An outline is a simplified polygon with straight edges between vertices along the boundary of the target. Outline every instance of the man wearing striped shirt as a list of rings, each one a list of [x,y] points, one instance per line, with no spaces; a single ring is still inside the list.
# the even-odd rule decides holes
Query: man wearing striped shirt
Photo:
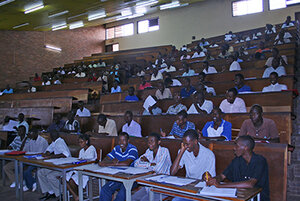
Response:
[[[134,161],[138,158],[138,152],[137,148],[133,145],[129,143],[129,137],[128,133],[124,132],[123,132],[119,134],[118,139],[118,145],[105,157],[103,161],[99,162],[99,166],[105,167],[106,166],[132,166],[134,165]],[[111,201],[112,197],[115,192],[115,191],[119,190],[115,200],[120,201],[125,201],[126,197],[126,191],[124,186],[121,182],[109,181],[102,187],[100,195],[100,201]]]
[[[135,161],[134,166],[136,167],[140,167],[149,169],[159,174],[165,174],[169,175],[170,173],[170,168],[172,163],[171,161],[170,154],[168,148],[162,147],[160,145],[161,141],[160,139],[160,135],[156,133],[151,133],[148,138],[148,147],[149,147],[146,151],[139,159]],[[132,198],[133,201],[140,201],[149,200],[149,195],[147,189],[143,187],[135,193]],[[159,200],[159,194],[154,193],[154,200]]]

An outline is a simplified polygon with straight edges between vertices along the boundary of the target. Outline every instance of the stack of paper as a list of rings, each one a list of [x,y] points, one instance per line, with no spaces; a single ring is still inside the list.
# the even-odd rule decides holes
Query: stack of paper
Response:
[[[158,176],[150,177],[145,180],[150,180],[158,182],[171,184],[175,185],[182,186],[189,184],[197,180],[186,178],[181,178],[173,176],[164,175],[160,175]]]
[[[148,108],[152,106],[156,103],[156,102],[152,96],[150,94],[146,99],[143,105],[144,109],[148,111],[149,113]]]
[[[49,159],[43,161],[46,162],[53,163],[55,165],[70,164],[74,162],[78,161],[78,158],[68,157],[70,158],[65,158]]]
[[[127,169],[121,171],[121,172],[129,174],[135,174],[133,175],[137,174],[141,174],[146,173],[151,171],[151,170],[143,168],[139,168],[130,167],[126,168]]]
[[[200,195],[214,196],[231,197],[236,197],[236,193],[237,189],[235,188],[217,188],[214,186],[209,186],[211,187],[206,186],[200,191]]]

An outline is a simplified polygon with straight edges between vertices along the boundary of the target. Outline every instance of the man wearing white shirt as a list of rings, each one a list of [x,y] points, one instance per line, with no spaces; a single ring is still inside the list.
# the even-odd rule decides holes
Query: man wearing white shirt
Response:
[[[167,67],[163,69],[165,73],[166,72],[175,72],[176,70],[176,69],[173,65],[172,67],[172,63],[169,61],[167,61]]]
[[[286,64],[283,59],[282,57],[278,58],[274,58],[272,61],[272,65],[271,67],[267,67],[264,72],[262,78],[269,78],[271,73],[274,72],[276,72],[277,73],[279,77],[286,75],[285,67],[283,67],[287,65]],[[280,61],[284,66],[278,66],[280,65]]]
[[[278,74],[276,72],[272,72],[270,75],[270,79],[271,85],[268,86],[263,88],[262,92],[274,92],[278,91],[287,90],[287,86],[283,84],[279,84],[278,81]]]
[[[183,60],[187,60],[191,58],[190,55],[187,54],[187,51],[183,51],[183,53],[181,57],[180,58],[181,62]]]
[[[294,24],[291,20],[291,16],[287,16],[286,20],[283,24],[281,28],[286,28],[294,26]]]
[[[201,113],[210,114],[213,108],[213,104],[212,101],[208,100],[205,100],[203,91],[200,91],[194,94],[194,102],[190,107],[187,112],[189,114],[197,114]]]
[[[159,72],[157,68],[154,68],[153,70],[153,74],[151,76],[151,80],[150,81],[162,80],[163,78],[163,76],[161,72]]]
[[[236,60],[236,59],[233,55],[229,55],[228,57],[228,61],[230,64],[229,71],[240,71],[241,69],[240,65]]]
[[[206,56],[204,52],[199,48],[194,54],[193,53],[192,59],[195,58],[205,57]]]
[[[216,67],[210,66],[209,65],[208,61],[204,61],[203,64],[203,71],[201,72],[204,72],[206,74],[210,74],[217,73],[217,72],[215,68]]]
[[[266,62],[265,65],[268,65],[266,66],[270,67],[272,66],[272,62],[274,58],[276,58],[280,60],[280,64],[278,65],[283,65],[282,61],[283,62],[286,64],[288,64],[287,57],[285,55],[281,55],[279,54],[279,50],[276,48],[272,48],[272,57],[269,57]]]
[[[124,117],[126,123],[124,124],[122,128],[122,132],[125,132],[129,134],[129,136],[142,137],[141,132],[141,127],[137,122],[133,120],[133,113],[130,111],[126,111]]]
[[[97,120],[99,125],[98,129],[98,133],[103,134],[105,134],[109,136],[116,136],[118,135],[115,121],[111,119],[109,119],[103,114],[99,114],[98,118]]]
[[[237,96],[238,93],[236,89],[234,88],[232,88],[228,90],[226,94],[226,99],[224,99],[221,103],[219,107],[222,111],[222,112],[227,113],[246,113],[246,106],[244,100],[238,97]]]
[[[25,126],[26,130],[26,135],[28,133],[29,129],[29,124],[25,121],[25,117],[23,113],[19,113],[18,117],[18,121],[19,121],[17,126],[13,128],[16,129],[22,125]]]
[[[59,183],[59,179],[56,178],[60,176],[61,176],[61,172],[44,168],[37,170],[37,173],[38,179],[41,189],[42,193],[44,193],[44,196],[40,198],[45,200],[53,198],[58,197],[60,196]],[[69,149],[67,145],[63,139],[59,137],[59,136],[58,132],[54,131],[49,134],[50,135],[52,142],[48,147],[43,155],[43,157],[47,159],[52,158],[56,158],[71,157],[71,154]]]
[[[82,117],[90,117],[91,115],[90,111],[86,108],[84,107],[84,103],[83,101],[79,101],[78,104],[79,108],[78,108],[75,116]]]

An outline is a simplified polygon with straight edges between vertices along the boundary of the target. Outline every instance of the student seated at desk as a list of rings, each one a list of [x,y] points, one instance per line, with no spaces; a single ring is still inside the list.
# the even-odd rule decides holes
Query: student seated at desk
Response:
[[[203,138],[207,139],[222,140],[230,141],[231,140],[231,136],[232,130],[231,132],[232,124],[229,122],[225,121],[222,117],[223,114],[221,110],[217,107],[215,107],[212,111],[211,115],[213,119],[213,121],[207,122],[205,125],[202,130],[202,134]]]
[[[189,114],[210,114],[213,108],[213,102],[209,100],[205,100],[205,96],[203,90],[199,91],[197,91],[193,96],[193,103],[190,107],[187,112]]]
[[[67,117],[68,119],[65,123],[63,130],[65,132],[67,132],[72,133],[70,132],[76,133],[80,132],[80,125],[78,121],[74,119],[75,116],[73,112],[71,112],[73,111],[69,112]]]
[[[26,130],[26,135],[28,133],[29,129],[29,125],[25,119],[25,115],[23,113],[19,113],[18,118],[18,124],[15,128],[14,126],[15,129],[21,126],[21,125],[25,126]]]
[[[25,126],[22,125],[17,128],[17,130],[18,134],[13,141],[8,147],[7,149],[14,151],[22,151],[24,147],[29,141],[29,140],[26,134],[26,130]],[[16,183],[15,184],[14,162],[9,162],[3,167],[5,174],[6,174],[10,184],[11,184],[10,187],[13,188],[15,187]]]
[[[287,86],[283,84],[279,84],[278,81],[278,74],[276,72],[272,72],[270,75],[270,79],[271,85],[267,86],[263,88],[262,92],[275,92],[285,90],[287,90]]]
[[[172,94],[169,88],[165,88],[165,86],[163,82],[159,82],[158,84],[158,88],[155,93],[155,95],[158,100],[169,99],[173,98],[172,95]]]
[[[208,61],[203,61],[203,71],[201,72],[204,72],[206,74],[210,74],[217,73],[216,69],[215,68],[215,67],[209,65]]]
[[[129,87],[128,91],[128,95],[125,97],[125,101],[130,102],[134,102],[139,101],[139,98],[135,95],[134,91],[135,93],[135,91],[134,87]]]
[[[153,68],[152,71],[154,73],[152,73],[150,81],[162,80],[163,78],[163,76],[161,72],[159,72],[157,68]]]
[[[118,93],[122,92],[120,85],[119,87],[119,83],[116,79],[113,83],[113,86],[111,88],[111,93]]]
[[[291,20],[291,16],[287,16],[286,21],[283,23],[281,28],[286,28],[293,27],[294,26],[294,22],[292,21]]]
[[[181,82],[177,79],[172,79],[172,77],[170,73],[166,73],[165,76],[165,83],[166,87],[173,86],[182,86]],[[169,79],[173,82],[168,81],[169,84],[167,86],[167,79]]]
[[[96,67],[106,67],[106,63],[103,61],[101,60],[103,59],[99,59],[99,60]]]
[[[235,75],[234,83],[235,85],[235,89],[239,92],[237,93],[250,92],[251,90],[252,89],[248,86],[244,84],[244,76],[240,73],[239,73]]]
[[[182,138],[185,132],[190,129],[195,129],[195,124],[189,121],[187,121],[187,117],[188,115],[186,111],[184,109],[177,114],[177,119],[174,123],[171,131],[168,136],[161,128],[161,135],[164,137],[181,138]]]
[[[236,140],[234,149],[235,157],[227,168],[223,172],[223,173],[215,177],[209,176],[207,183],[210,187],[212,185],[218,188],[262,188],[260,199],[262,201],[270,201],[269,194],[269,182],[268,165],[266,159],[262,156],[254,153],[253,150],[255,146],[255,142],[252,137],[248,136],[241,136]],[[230,180],[230,182],[222,182],[226,179]]]
[[[185,71],[182,75],[182,77],[191,76],[197,75],[196,74],[194,70],[190,68],[190,64],[184,64],[184,67]]]
[[[92,145],[90,145],[90,139],[89,135],[83,134],[79,136],[78,142],[81,149],[79,152],[79,159],[83,159],[91,161],[93,161],[97,159],[97,152],[94,146]],[[72,195],[74,200],[77,201],[79,200],[78,195],[78,187],[79,183],[78,178],[78,172],[76,171],[71,171],[66,174],[67,186],[68,189]],[[88,176],[84,175],[83,176],[82,178],[83,182],[83,188],[85,188],[89,179]]]
[[[59,132],[63,129],[65,122],[61,119],[61,115],[59,114],[54,114],[53,119],[53,123],[51,124],[50,125],[47,129],[46,132],[56,131]]]
[[[282,66],[284,61],[285,64],[288,64],[287,57],[284,55],[280,55],[279,51],[278,49],[274,47],[273,49],[272,47],[272,57],[269,57],[266,62],[265,65],[269,67],[273,66],[272,65],[272,62],[274,58],[279,60],[280,61],[279,65]]]
[[[203,51],[201,47],[197,47],[197,50],[196,51],[191,58],[194,59],[194,58],[198,58],[205,57],[205,53]]]
[[[146,109],[144,110],[142,115],[158,115],[162,114],[162,112],[161,108],[158,107],[157,104],[156,102],[155,104],[149,107],[147,111]]]
[[[165,72],[175,72],[176,70],[176,69],[172,64],[173,62],[169,60],[167,60],[166,63],[167,66],[162,70]]]
[[[44,74],[43,79],[42,86],[47,86],[51,85],[51,82],[46,74],[45,76]]]
[[[259,105],[253,105],[250,110],[250,119],[245,120],[242,125],[240,131],[238,135],[241,136],[247,135],[251,136],[256,140],[260,140],[265,141],[267,140],[271,142],[279,142],[279,136],[277,128],[275,123],[273,120],[266,118],[263,117],[263,110],[261,106]]]
[[[264,72],[262,78],[269,78],[269,77],[272,72],[276,72],[277,73],[279,77],[287,75],[286,74],[285,67],[287,66],[283,59],[282,60],[282,56],[280,59],[278,58],[273,59],[272,61],[272,65],[271,67],[267,67]],[[281,62],[283,66],[280,66],[280,64]]]
[[[138,152],[137,148],[133,145],[129,143],[129,136],[127,133],[123,132],[119,134],[118,139],[118,145],[114,147],[114,149],[105,157],[103,161],[99,162],[99,166],[103,167],[110,166],[134,166],[134,162],[138,157]],[[124,185],[120,182],[113,181],[109,181],[101,188],[100,197],[99,201],[111,201],[112,199],[113,194],[118,190],[119,190],[115,200],[121,201],[125,201],[126,197],[126,193]]]
[[[109,119],[103,114],[99,114],[97,120],[97,121],[99,125],[98,129],[98,133],[103,134],[110,136],[117,136],[117,130],[115,121],[111,119]]]
[[[56,198],[60,196],[60,192],[59,185],[60,180],[56,177],[61,177],[61,172],[45,168],[42,168],[37,171],[37,175],[41,190],[43,194],[43,196],[39,199],[42,200],[47,200],[52,198]],[[58,132],[54,131],[53,130],[50,134],[51,139],[52,143],[48,146],[43,156],[46,159],[54,158],[58,158],[71,157],[71,154],[69,149],[67,145],[64,140],[60,137]]]
[[[54,83],[54,85],[58,85],[62,84],[60,80],[60,78],[58,74],[57,73],[54,77],[53,85]]]
[[[161,140],[160,135],[157,133],[151,133],[148,137],[148,148],[144,154],[140,156],[140,158],[135,161],[134,166],[137,167],[142,168],[146,168],[151,170],[158,174],[164,174],[169,175],[170,173],[170,168],[172,164],[170,154],[168,148],[167,148],[160,146]],[[142,201],[149,200],[149,192],[147,188],[145,187],[141,187],[138,191],[134,193],[132,197],[132,201]],[[154,200],[159,200],[160,195],[156,193],[154,193]]]
[[[204,72],[200,72],[198,77],[199,79],[199,83],[197,88],[199,88],[196,90],[200,90],[198,89],[203,87],[201,86],[202,84],[207,94],[214,96],[216,96],[216,93],[214,88],[213,87],[209,87],[205,84],[209,83],[205,81],[206,75]]]
[[[145,77],[143,76],[141,76],[140,81],[141,79],[141,84],[139,86],[138,90],[143,90],[147,88],[151,88],[152,87],[150,83],[146,81]]]
[[[145,72],[143,68],[141,67],[139,67],[136,75],[139,77],[145,76]]]
[[[274,43],[274,45],[278,45],[283,44],[290,43],[293,38],[293,37],[289,32],[284,29],[281,29],[277,36],[276,37]]]
[[[180,96],[179,92],[175,92],[174,98],[175,102],[176,103],[170,106],[169,107],[166,113],[168,114],[177,115],[180,111],[184,110],[187,111],[187,107],[185,105],[181,104],[181,100],[182,100]]]
[[[187,77],[186,76],[183,80],[183,84],[184,88],[182,88],[180,94],[181,98],[187,98],[191,96],[196,90],[195,87],[191,86],[190,83],[190,79]]]
[[[125,122],[126,122],[122,127],[122,132],[124,132],[128,133],[129,136],[142,137],[141,130],[141,126],[137,122],[133,120],[133,113],[130,111],[126,111],[124,117]]]
[[[271,34],[276,33],[276,31],[275,27],[271,24],[266,24],[265,33],[267,35]]]
[[[34,82],[41,81],[41,77],[37,74],[39,73],[35,73],[35,77],[33,79]]]
[[[207,175],[211,175],[213,177],[216,175],[215,170],[215,156],[213,152],[209,149],[205,147],[198,142],[198,133],[194,130],[190,129],[185,132],[182,139],[181,147],[175,160],[170,170],[170,175],[176,175],[179,169],[185,167],[186,173],[186,177],[190,178],[201,179],[206,175],[206,172],[208,172]],[[187,199],[181,198],[174,198],[173,201],[187,201]]]
[[[79,101],[78,104],[78,108],[76,112],[76,115],[74,116],[83,117],[90,117],[91,115],[90,111],[85,107],[84,108],[84,103],[83,101]]]
[[[185,60],[187,60],[191,58],[190,55],[187,54],[187,50],[183,50],[185,51],[182,51],[182,56],[180,57],[180,61]]]
[[[75,78],[82,78],[86,77],[86,73],[84,72],[83,71],[83,67],[82,67],[80,68],[79,68],[76,75],[75,74]]]
[[[28,134],[29,141],[25,145],[23,151],[30,152],[40,153],[44,153],[46,150],[48,146],[48,143],[46,139],[39,135],[39,133],[37,129],[32,129]],[[26,170],[25,170],[23,174],[24,174],[23,179],[24,177],[25,185],[23,186],[23,190],[24,192],[30,190],[35,191],[37,187],[36,180],[37,179],[32,176],[32,172],[38,168],[35,166],[28,166]]]
[[[237,96],[238,93],[236,89],[234,88],[230,88],[226,93],[226,99],[224,99],[221,103],[219,107],[222,111],[222,112],[227,113],[245,113],[247,112],[246,107],[244,100],[238,97]]]
[[[237,61],[237,58],[233,55],[229,55],[228,58],[228,63],[230,64],[229,71],[240,71],[241,69],[240,65]]]

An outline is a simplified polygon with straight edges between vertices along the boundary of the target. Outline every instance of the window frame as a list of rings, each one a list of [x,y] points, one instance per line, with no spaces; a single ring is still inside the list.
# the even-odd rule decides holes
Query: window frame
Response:
[[[300,1],[299,3],[290,4],[286,4],[286,7],[281,8],[273,9],[270,8],[270,1],[272,0],[268,0],[268,11],[272,11],[282,9],[288,8],[288,7],[300,5]]]
[[[233,9],[233,4],[237,2],[244,1],[246,0],[233,0],[235,1],[231,1],[231,13],[232,17],[240,17],[248,15],[260,13],[264,12],[264,0],[260,0],[262,1],[262,11],[261,12],[251,13],[246,13],[248,14],[234,16]]]
[[[105,40],[109,40],[119,38],[126,37],[134,35],[134,23],[132,22],[128,23],[115,26],[109,27],[110,28],[105,28]],[[120,36],[116,37],[116,31],[115,31],[117,27],[121,27],[126,25],[130,25],[128,24],[132,24],[133,28],[132,34],[130,35]],[[107,30],[110,29],[113,28],[114,30],[114,37],[109,39],[107,37]]]
[[[152,17],[154,18],[145,19],[137,21],[137,26],[136,33],[139,34],[143,34],[156,31],[160,30],[160,28],[159,17]],[[158,29],[156,30],[149,31],[149,23],[148,25],[148,31],[146,32],[139,33],[139,22],[146,21],[148,20],[148,23],[150,19],[151,20],[155,20],[153,19],[157,19],[158,23]]]

